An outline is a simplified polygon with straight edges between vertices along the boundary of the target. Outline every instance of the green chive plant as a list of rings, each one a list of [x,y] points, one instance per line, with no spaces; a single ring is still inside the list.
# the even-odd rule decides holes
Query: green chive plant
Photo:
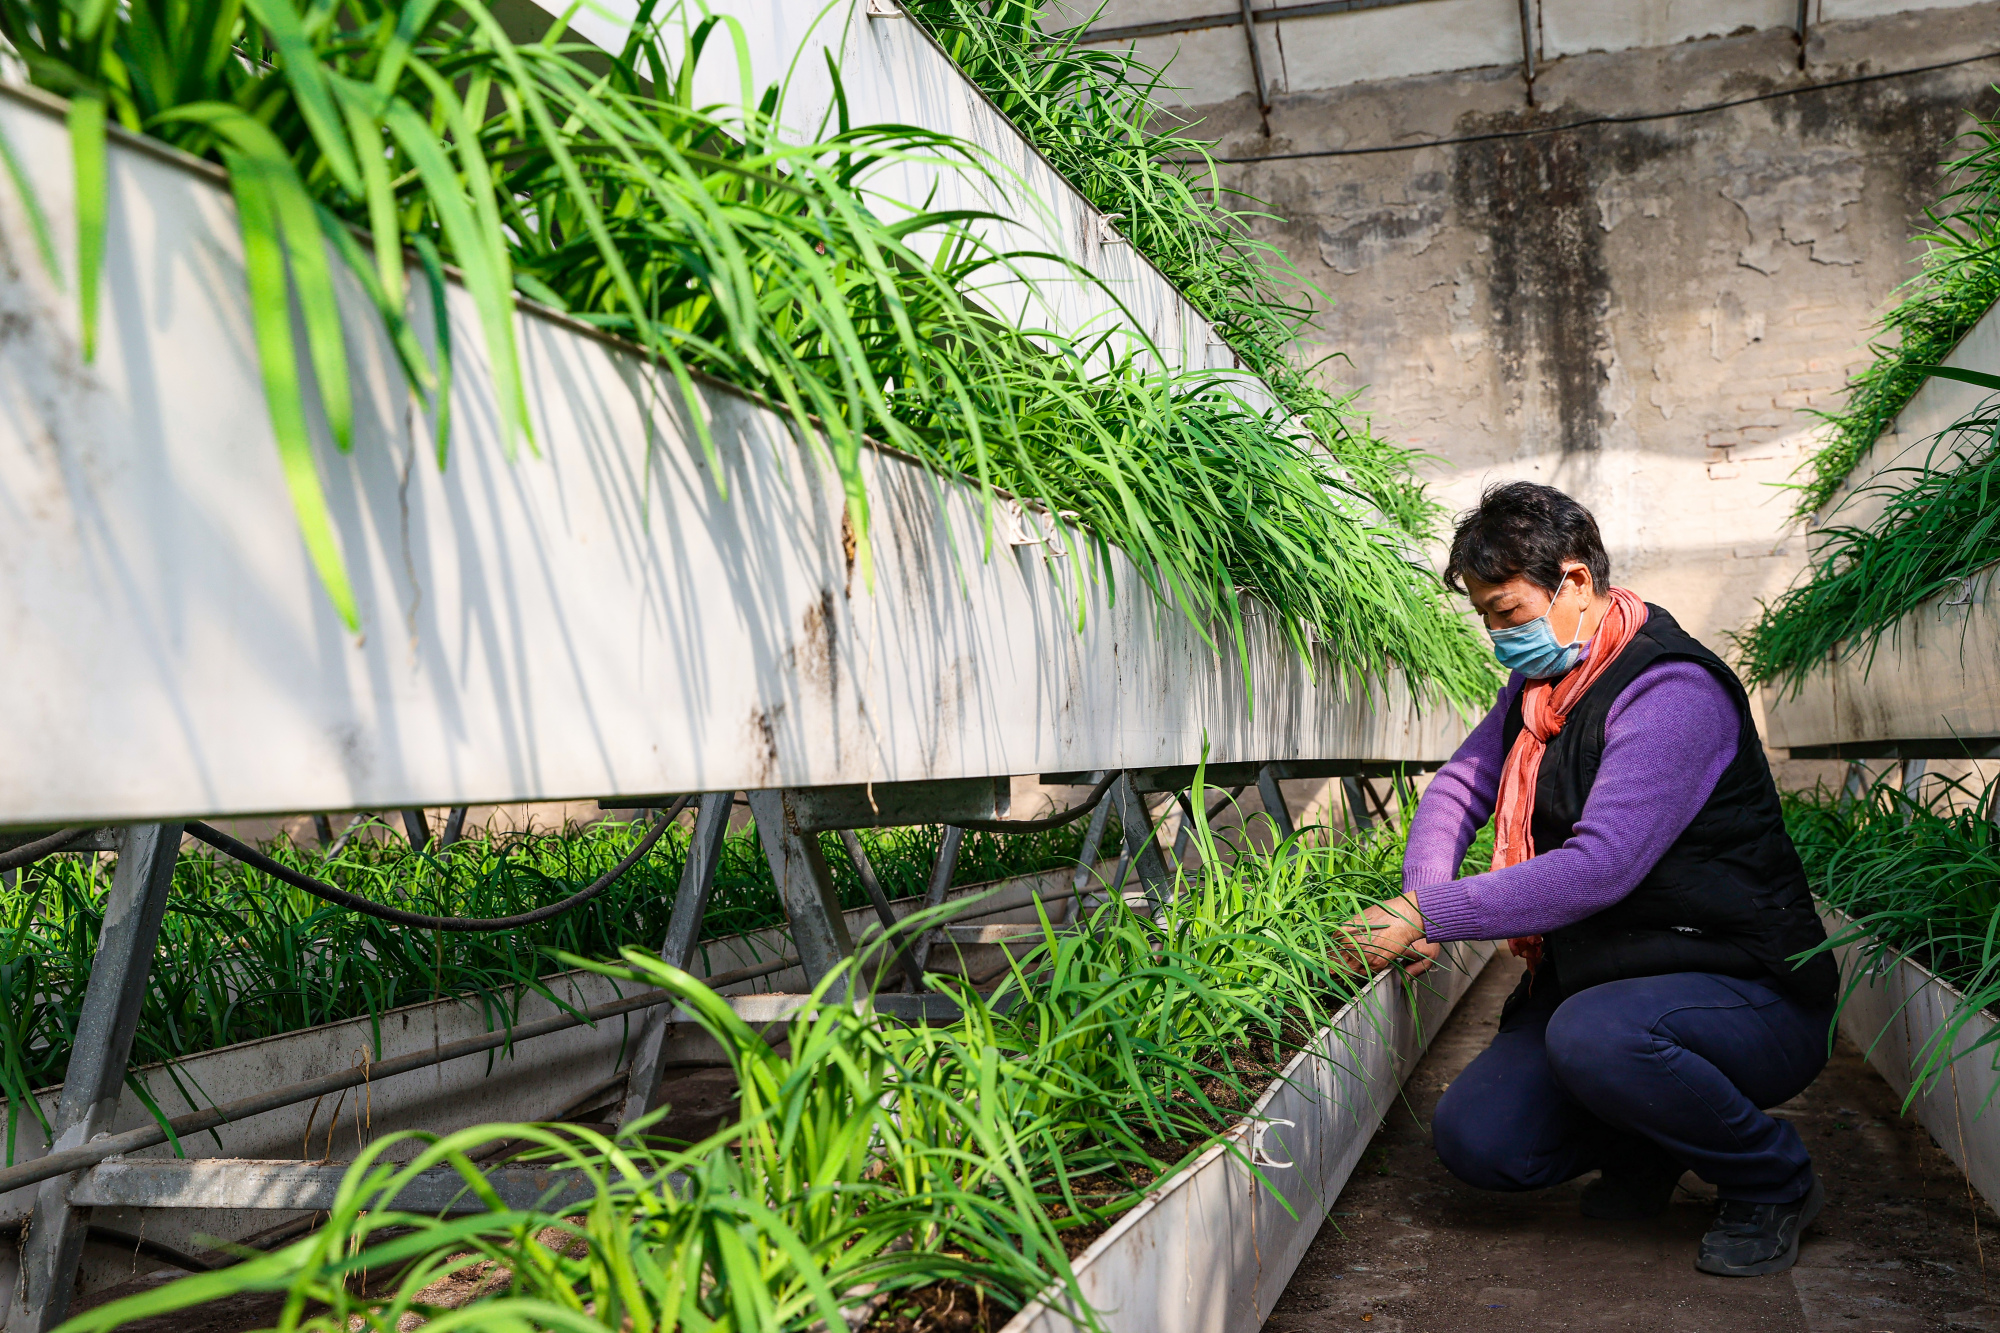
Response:
[[[1786,821],[1818,896],[1853,920],[1851,929],[1835,934],[1824,948],[1857,944],[1866,965],[1849,978],[1849,996],[1870,971],[1906,955],[1932,969],[1961,993],[1943,1026],[1925,1041],[1911,1096],[1948,1068],[1967,1022],[2000,1004],[2000,805],[2000,777],[1979,789],[1963,781],[1933,781],[1921,795],[1909,795],[1885,776],[1858,794],[1844,795],[1819,788],[1786,796]],[[2000,1028],[1956,1056],[1983,1052],[1989,1065],[2000,1068]]]
[[[510,1026],[531,992],[561,1003],[543,979],[566,968],[559,955],[615,959],[624,947],[660,947],[685,858],[688,835],[675,827],[648,856],[595,901],[528,929],[490,934],[412,931],[332,906],[205,849],[180,857],[134,1045],[134,1064],[168,1062],[167,1077],[179,1083],[171,1061],[222,1046],[452,996],[478,1004],[492,1027]],[[62,1082],[99,933],[113,866],[92,854],[45,857],[0,891],[0,1096],[7,1103],[6,1160],[11,1163],[24,1134],[47,1141],[31,1090]],[[444,852],[412,850],[398,838],[352,840],[335,856],[280,839],[263,850],[292,867],[378,901],[439,915],[504,917],[564,898],[598,877],[628,854],[643,825],[602,822],[557,833],[463,840]],[[704,926],[707,937],[784,925],[785,918],[753,825],[727,837]],[[973,832],[962,843],[953,883],[970,884],[1075,865],[1083,835],[1081,826],[1010,837]],[[914,897],[925,892],[943,829],[865,830],[858,836],[889,896]],[[836,836],[821,839],[844,907],[864,906],[869,898]],[[179,1089],[198,1104],[198,1089]]]
[[[1903,298],[1881,319],[1882,337],[1870,346],[1874,358],[1848,382],[1846,402],[1838,411],[1819,414],[1829,427],[1825,440],[1803,466],[1806,478],[1799,486],[1797,515],[1804,519],[1829,502],[1884,429],[1917,392],[1931,372],[2000,297],[2000,122],[1978,118],[1963,139],[1971,150],[1944,165],[1950,185],[1937,206],[1926,210],[1928,225],[1914,240],[1925,247],[1921,272],[1905,286]]]
[[[106,124],[161,138],[227,169],[238,208],[266,395],[304,539],[333,601],[351,626],[357,613],[320,490],[289,303],[298,300],[320,411],[337,445],[351,447],[352,415],[332,261],[368,294],[433,422],[442,466],[449,436],[451,349],[441,310],[450,262],[479,310],[506,440],[533,442],[514,338],[515,296],[525,295],[624,338],[653,359],[706,446],[695,377],[707,373],[764,397],[825,447],[842,481],[865,572],[869,526],[859,453],[869,438],[1037,504],[1091,577],[1105,577],[1114,546],[1201,632],[1243,644],[1244,593],[1262,603],[1301,650],[1317,639],[1355,677],[1392,663],[1467,708],[1489,691],[1491,673],[1468,628],[1377,507],[1408,517],[1422,502],[1372,482],[1388,455],[1373,444],[1340,458],[1336,413],[1303,400],[1264,410],[1240,399],[1227,376],[1157,372],[1132,332],[1078,346],[1046,330],[998,326],[976,301],[982,282],[1024,280],[1012,256],[980,247],[969,215],[911,208],[871,187],[883,165],[915,157],[970,172],[996,170],[974,147],[909,126],[833,127],[821,142],[793,144],[777,131],[775,92],[753,106],[694,107],[691,73],[706,43],[729,25],[645,6],[618,56],[567,42],[560,23],[537,43],[512,43],[481,0],[154,0],[74,6],[0,0],[0,32],[39,86],[67,97],[77,173],[79,276],[87,356],[94,339],[106,220]]]
[[[1374,435],[1350,399],[1329,394],[1296,359],[1296,339],[1326,295],[1308,282],[1281,248],[1255,235],[1257,223],[1274,219],[1258,201],[1221,185],[1210,155],[1211,143],[1177,122],[1159,104],[1167,72],[1147,65],[1133,50],[1110,51],[1078,45],[1086,24],[1051,30],[1048,0],[913,0],[904,7],[1044,156],[1212,323],[1244,366],[1262,378],[1283,405],[1335,451],[1353,484],[1414,537],[1428,536],[1439,511],[1414,478],[1412,453]]]
[[[423,1218],[384,1207],[399,1170],[372,1155],[354,1164],[326,1229],[283,1250],[85,1313],[66,1327],[99,1331],[251,1289],[288,1293],[282,1329],[389,1330],[414,1315],[435,1328],[792,1329],[839,1327],[843,1308],[865,1317],[867,1302],[956,1282],[993,1307],[989,1327],[1051,1283],[1071,1283],[1064,1237],[1111,1221],[1240,1116],[1284,1062],[1361,984],[1342,967],[1345,919],[1396,889],[1401,830],[1292,841],[1270,855],[1225,845],[1204,826],[1196,830],[1204,868],[1183,880],[1157,920],[1140,916],[1112,897],[1072,933],[1052,928],[989,997],[959,985],[960,1021],[904,1029],[832,1004],[803,1012],[773,1045],[691,978],[634,949],[609,974],[674,990],[733,1062],[740,1086],[737,1121],[699,1144],[662,1143],[635,1125],[615,1139],[553,1127],[487,1126],[437,1143],[407,1169],[446,1162],[473,1176],[466,1154],[507,1137],[533,1142],[552,1166],[581,1174],[591,1199],[575,1209],[494,1211],[458,1219]],[[484,1299],[455,1311],[433,1306],[443,1274],[476,1267],[493,1276]]]
[[[1809,673],[1836,655],[1864,654],[1870,666],[1882,640],[1904,616],[1932,597],[1967,586],[1968,577],[2000,559],[2000,399],[1986,404],[1942,434],[1920,466],[1887,469],[1867,490],[1887,496],[1882,513],[1865,526],[1832,525],[1814,534],[1813,562],[1804,578],[1761,609],[1758,618],[1733,638],[1746,679],[1801,688]]]

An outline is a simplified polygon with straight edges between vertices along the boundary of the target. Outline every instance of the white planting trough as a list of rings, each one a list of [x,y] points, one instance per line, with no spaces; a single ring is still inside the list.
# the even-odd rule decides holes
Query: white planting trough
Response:
[[[1880,972],[1865,966],[1865,947],[1858,942],[1836,948],[1844,985],[1861,978],[1840,1012],[1839,1027],[1899,1096],[1907,1095],[1936,1045],[1947,1016],[1963,1001],[1963,994],[1921,964],[1907,958],[1896,959]],[[1991,1206],[2000,1207],[2000,1108],[1993,1105],[2000,1045],[1975,1046],[1991,1038],[1996,1019],[1984,1012],[1973,1015],[1957,1033],[1952,1045],[1953,1063],[1923,1084],[1909,1110]],[[1854,923],[1841,911],[1822,904],[1821,913],[1830,937],[1851,932]]]
[[[1855,465],[1816,516],[1815,526],[1866,526],[1881,514],[1889,494],[1910,479],[1896,471],[1920,467],[1942,439],[1948,448],[1957,443],[1945,433],[1994,396],[1991,389],[1935,376],[1928,378]],[[1944,366],[2000,375],[2000,307],[1990,311],[1962,338],[1943,362]]]
[[[1380,976],[1299,1054],[1230,1135],[1166,1181],[1092,1245],[1074,1264],[1079,1288],[1110,1333],[1253,1333],[1262,1326],[1418,1058],[1495,950],[1492,943],[1451,946],[1445,964],[1412,983],[1393,970]],[[1085,1327],[1054,1298],[1022,1309],[1002,1333],[1067,1333]]]
[[[313,574],[288,501],[255,360],[235,209],[213,168],[119,135],[111,145],[109,254],[99,355],[88,367],[78,357],[75,303],[43,271],[15,191],[0,187],[0,395],[0,555],[0,620],[12,627],[0,687],[17,705],[0,783],[0,825],[42,826],[283,812],[503,803],[1194,764],[1304,759],[1434,760],[1450,755],[1464,723],[1442,706],[1420,714],[1397,671],[1354,681],[1322,656],[1311,672],[1265,618],[1249,620],[1248,674],[1143,587],[1131,562],[1114,553],[1108,581],[1090,579],[1075,556],[989,538],[984,497],[898,455],[869,450],[862,463],[874,518],[873,572],[854,563],[842,494],[823,450],[752,399],[717,385],[703,388],[721,475],[706,463],[676,390],[630,349],[557,316],[524,307],[515,318],[541,457],[505,458],[474,310],[456,286],[447,313],[458,331],[450,465],[443,471],[376,320],[351,284],[342,289],[357,417],[353,452],[320,447],[316,458],[359,605],[361,633],[345,629]],[[69,143],[59,103],[14,89],[0,92],[0,122],[67,253],[75,226]]]
[[[1977,571],[1911,611],[1888,630],[1872,653],[1866,650],[1816,668],[1799,689],[1765,686],[1760,690],[1770,745],[1808,752],[1793,757],[2000,758],[2000,604],[1995,598],[1996,566]],[[1814,520],[1814,527],[1866,527],[1879,518],[1893,492],[1909,485],[1928,457],[1947,467],[1951,451],[1985,445],[1987,432],[1954,433],[1953,428],[1996,397],[1989,389],[1935,376],[1929,378],[1862,457]],[[2000,308],[1996,308],[1965,334],[1943,364],[1956,368],[2000,375]]]
[[[1762,687],[1768,744],[1810,752],[1792,757],[1896,757],[1911,758],[2000,757],[2000,620],[2000,564],[1982,569],[1903,616],[1870,654],[1866,650],[1815,669],[1794,696],[1788,687]]]

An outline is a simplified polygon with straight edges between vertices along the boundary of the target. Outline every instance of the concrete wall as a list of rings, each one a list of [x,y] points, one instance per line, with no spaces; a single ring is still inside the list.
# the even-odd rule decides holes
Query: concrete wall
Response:
[[[1460,509],[1492,480],[1526,477],[1565,487],[1597,511],[1619,580],[1669,608],[1714,647],[1800,571],[1804,550],[1781,489],[1811,442],[1811,409],[1833,407],[1887,299],[1915,270],[1910,231],[1939,193],[1938,162],[1971,106],[1991,115],[2000,60],[1922,75],[1811,92],[1700,115],[1412,151],[1258,162],[1226,168],[1227,183],[1265,200],[1283,221],[1268,232],[1327,293],[1306,342],[1316,355],[1340,354],[1327,379],[1368,388],[1360,401],[1387,434],[1439,457],[1427,470],[1440,501]],[[1797,48],[1788,32],[1767,31],[1641,50],[1568,56],[1542,70],[1539,109],[1526,108],[1517,70],[1493,69],[1372,82],[1278,97],[1266,141],[1247,97],[1199,110],[1225,157],[1390,145],[1567,122],[1584,116],[1688,108],[1797,85]],[[1940,62],[2000,48],[2000,5],[1986,4],[1827,24],[1815,31],[1810,76],[1815,82]]]

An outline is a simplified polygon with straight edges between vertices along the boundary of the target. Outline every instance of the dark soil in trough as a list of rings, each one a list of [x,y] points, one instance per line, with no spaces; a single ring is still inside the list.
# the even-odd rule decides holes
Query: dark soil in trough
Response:
[[[1900,1115],[1898,1099],[1845,1038],[1813,1087],[1775,1112],[1797,1123],[1828,1186],[1828,1205],[1802,1245],[1800,1263],[1791,1272],[1752,1279],[1712,1278],[1693,1269],[1694,1249],[1710,1218],[1712,1190],[1689,1175],[1665,1217],[1647,1223],[1610,1223],[1582,1218],[1576,1200],[1583,1181],[1535,1194],[1506,1196],[1476,1190],[1450,1177],[1430,1147],[1429,1119],[1444,1088],[1488,1043],[1521,964],[1502,954],[1476,983],[1418,1067],[1267,1323],[1268,1333],[1353,1329],[1381,1333],[1428,1333],[1433,1330],[1644,1330],[1648,1333],[1772,1330],[1794,1333],[1915,1333],[1919,1330],[2000,1330],[2000,1219],[1982,1205],[1976,1219],[1990,1269],[1982,1271],[1965,1180],[1922,1127]]]

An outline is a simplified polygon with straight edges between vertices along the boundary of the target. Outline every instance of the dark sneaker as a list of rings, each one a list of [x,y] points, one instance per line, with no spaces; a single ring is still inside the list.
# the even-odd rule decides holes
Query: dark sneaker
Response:
[[[1781,1204],[1763,1204],[1731,1200],[1722,1200],[1714,1224],[1702,1240],[1695,1266],[1701,1271],[1722,1276],[1745,1277],[1784,1271],[1795,1264],[1801,1235],[1821,1211],[1825,1196],[1823,1185],[1815,1173],[1807,1194],[1799,1200]]]
[[[1606,1167],[1597,1180],[1588,1183],[1581,1192],[1581,1210],[1584,1216],[1601,1220],[1632,1221],[1652,1218],[1666,1210],[1684,1170],[1678,1163],[1650,1162],[1642,1166]]]

